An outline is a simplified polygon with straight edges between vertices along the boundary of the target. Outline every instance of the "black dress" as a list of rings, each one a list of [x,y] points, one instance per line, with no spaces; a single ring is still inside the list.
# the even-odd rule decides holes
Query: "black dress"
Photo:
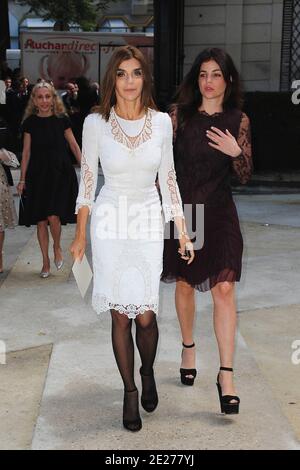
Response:
[[[202,248],[195,251],[195,260],[188,266],[177,253],[179,242],[173,238],[165,240],[162,280],[168,282],[179,280],[185,281],[200,291],[206,291],[212,288],[219,282],[227,281],[234,282],[240,280],[243,243],[238,217],[232,194],[230,182],[233,173],[237,176],[241,183],[246,183],[251,176],[252,166],[249,119],[240,110],[234,109],[210,115],[204,111],[198,112],[188,121],[183,129],[177,128],[177,113],[175,109],[171,116],[173,121],[175,138],[174,143],[174,157],[177,180],[183,203],[191,205],[195,216],[196,204],[204,204],[204,243]],[[212,126],[218,128],[224,132],[228,130],[237,140],[242,152],[240,156],[232,158],[209,146],[206,131]],[[195,220],[193,220],[193,230],[195,230]],[[173,225],[170,234],[174,232]]]
[[[59,117],[55,115],[48,117],[40,117],[36,115],[31,115],[23,122],[23,131],[31,134],[31,144],[30,157],[26,173],[26,189],[20,205],[19,224],[28,226],[37,224],[40,221],[46,220],[48,216],[54,215],[59,216],[62,224],[71,223],[76,223],[75,206],[78,190],[78,184],[75,170],[72,165],[68,151],[68,145],[64,135],[64,131],[71,127],[68,117],[64,116]]]

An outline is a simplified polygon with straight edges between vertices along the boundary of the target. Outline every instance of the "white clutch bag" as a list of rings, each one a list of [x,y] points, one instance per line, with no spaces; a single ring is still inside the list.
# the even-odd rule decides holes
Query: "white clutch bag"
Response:
[[[88,289],[93,276],[93,274],[90,266],[86,257],[86,255],[84,255],[82,260],[81,262],[77,259],[74,263],[72,269],[78,288],[82,297],[83,298],[84,298]]]

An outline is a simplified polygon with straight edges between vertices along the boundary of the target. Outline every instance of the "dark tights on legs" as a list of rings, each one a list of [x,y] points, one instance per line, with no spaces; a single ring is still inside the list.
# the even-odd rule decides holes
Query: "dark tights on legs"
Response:
[[[136,390],[134,378],[134,347],[132,334],[131,330],[132,326],[132,320],[115,310],[111,310],[112,324],[112,341],[113,349],[118,368],[122,378],[125,392],[131,392]],[[158,332],[156,316],[152,311],[148,311],[143,314],[139,314],[135,319],[136,327],[136,342],[141,358],[142,364],[141,373],[147,375],[152,374],[154,361],[156,353],[158,338]],[[127,393],[127,399],[124,405],[124,419],[132,421],[139,416],[138,408],[137,393]]]
[[[134,345],[131,331],[132,325],[132,320],[127,317],[126,315],[122,314],[115,310],[111,310],[112,322],[112,344],[116,362],[124,384],[125,391],[131,391],[137,389],[134,380]]]
[[[158,329],[156,319],[156,315],[152,311],[148,311],[143,314],[137,316],[135,320],[136,326],[136,344],[141,358],[142,366],[141,370],[142,374],[147,375],[151,375],[153,371],[153,365],[155,358],[157,349],[158,337]]]
[[[142,383],[142,389],[141,402],[144,409],[148,412],[153,412],[157,406],[158,402],[158,398],[154,376],[153,371],[153,365],[156,354],[158,339],[158,331],[156,319],[156,315],[151,311],[149,311],[144,314],[137,317],[135,321],[136,323],[136,343],[140,354],[142,365],[140,371]]]

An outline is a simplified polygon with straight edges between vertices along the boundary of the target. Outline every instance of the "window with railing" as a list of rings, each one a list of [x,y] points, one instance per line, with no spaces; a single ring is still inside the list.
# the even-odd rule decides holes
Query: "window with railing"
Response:
[[[282,47],[281,56],[281,74],[280,87],[281,91],[287,91],[291,90],[292,83],[296,80],[300,80],[300,0],[284,0],[283,9]]]

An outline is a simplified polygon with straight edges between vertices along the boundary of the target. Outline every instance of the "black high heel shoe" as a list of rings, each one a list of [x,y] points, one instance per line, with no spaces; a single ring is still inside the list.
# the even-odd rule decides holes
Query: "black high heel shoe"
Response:
[[[138,390],[137,389],[130,391],[124,391],[123,412],[123,426],[128,430],[134,432],[139,431],[142,427],[142,423],[139,412],[138,401]],[[133,420],[133,416],[135,417]]]
[[[142,388],[141,403],[146,412],[153,412],[156,408],[158,404],[158,397],[155,380],[154,377],[153,369],[152,368],[152,373],[148,375],[144,375],[142,372],[142,366],[140,369],[140,373],[142,381]]]
[[[237,414],[239,413],[239,409],[240,399],[238,396],[226,395],[222,396],[222,390],[221,386],[219,382],[219,375],[218,373],[217,379],[217,383],[216,383],[218,391],[220,403],[221,413],[230,414]],[[233,372],[233,369],[231,368],[224,367],[220,367],[220,370]],[[233,403],[232,400],[236,400]]]
[[[192,386],[196,377],[197,373],[197,370],[195,369],[190,369],[180,368],[181,382],[181,383],[185,385]],[[186,348],[191,348],[195,346],[195,345],[194,341],[191,345],[187,345],[183,343],[182,344],[183,347]],[[191,375],[193,376],[191,377],[187,377]]]

